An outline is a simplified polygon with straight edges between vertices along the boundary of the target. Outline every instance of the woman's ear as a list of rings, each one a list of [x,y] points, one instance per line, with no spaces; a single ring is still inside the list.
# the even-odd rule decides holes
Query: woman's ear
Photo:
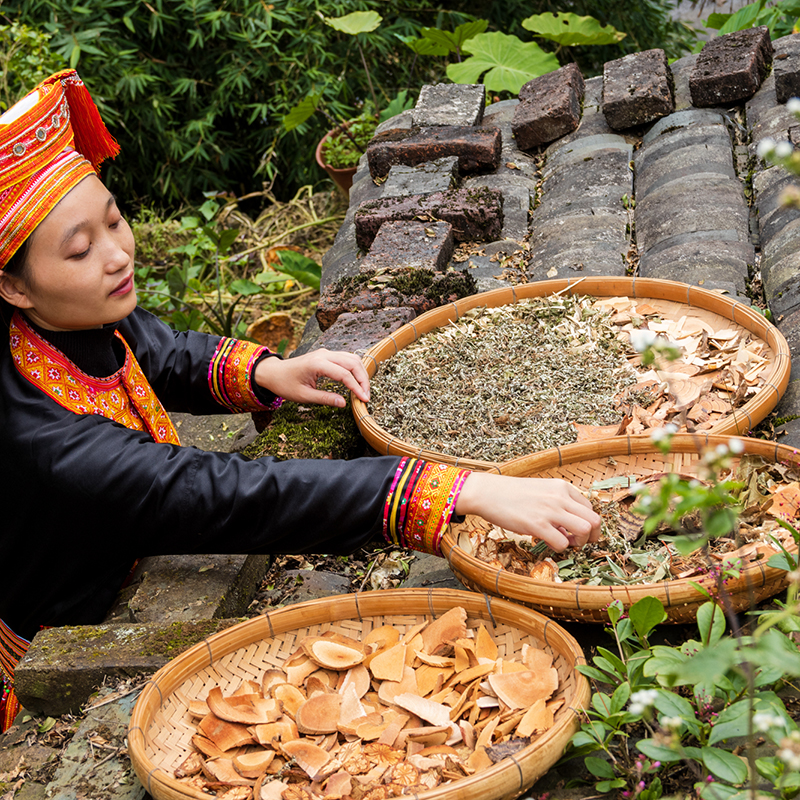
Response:
[[[10,304],[22,309],[31,308],[33,305],[29,297],[25,283],[18,277],[12,276],[0,271],[0,296]]]

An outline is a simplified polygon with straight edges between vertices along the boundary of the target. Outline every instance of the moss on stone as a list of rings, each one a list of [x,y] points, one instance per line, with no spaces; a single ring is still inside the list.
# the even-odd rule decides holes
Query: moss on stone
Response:
[[[140,651],[141,656],[163,656],[174,657],[195,644],[220,630],[220,623],[216,620],[205,620],[207,621],[184,622],[173,622],[167,629],[151,635],[142,641]]]
[[[325,406],[306,406],[286,401],[274,414],[271,423],[244,452],[245,457],[255,458],[273,456],[281,460],[296,458],[320,458],[351,459],[364,454],[365,446],[352,415],[349,398],[346,407],[342,409]],[[320,386],[325,390],[343,393],[341,386],[328,383]]]

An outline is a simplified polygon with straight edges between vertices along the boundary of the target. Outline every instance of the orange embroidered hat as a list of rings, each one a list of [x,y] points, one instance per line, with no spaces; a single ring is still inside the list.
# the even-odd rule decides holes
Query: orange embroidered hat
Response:
[[[66,194],[88,175],[96,174],[99,166],[107,157],[115,157],[119,151],[119,145],[107,130],[87,89],[74,70],[65,70],[48,78],[0,117],[0,269],[4,268],[12,256],[37,226]]]

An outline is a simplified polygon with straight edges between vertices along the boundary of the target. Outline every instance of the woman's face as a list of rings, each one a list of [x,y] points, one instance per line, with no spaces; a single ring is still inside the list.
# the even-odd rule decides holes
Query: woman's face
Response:
[[[27,281],[12,277],[16,294],[10,298],[5,290],[2,294],[13,304],[24,309],[31,320],[47,330],[75,330],[93,328],[121,320],[134,310],[137,300],[133,282],[134,270],[134,241],[131,229],[121,214],[113,197],[98,178],[91,176],[82,181],[59,202],[32,234],[27,257]]]

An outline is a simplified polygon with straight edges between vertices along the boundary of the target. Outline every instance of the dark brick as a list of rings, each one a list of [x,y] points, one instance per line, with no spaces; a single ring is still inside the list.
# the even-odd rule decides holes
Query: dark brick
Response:
[[[540,76],[525,84],[520,91],[520,104],[515,108],[512,123],[512,130],[518,147],[523,151],[554,141],[578,128],[581,117],[581,106],[584,97],[585,87],[583,77],[576,63],[572,63],[550,73]]]
[[[486,127],[442,126],[444,127],[413,128],[409,131],[394,130],[375,136],[366,150],[370,171],[373,178],[386,176],[394,164],[416,165],[448,156],[457,156],[459,160],[459,171],[464,174],[496,169],[500,163],[501,135],[499,129]]]
[[[773,51],[768,28],[762,26],[735,32],[714,38],[707,42],[698,57],[690,78],[690,89],[693,104],[698,107],[707,107],[732,104],[752,97],[758,89],[769,70],[772,61]]]
[[[602,110],[611,129],[621,130],[648,123],[672,113],[674,109],[674,95],[672,75],[664,51],[660,49],[651,49],[608,62],[604,65]]]
[[[459,182],[458,159],[455,155],[413,166],[395,165],[390,168],[387,179],[383,185],[382,197],[424,194],[448,190],[456,187]],[[365,200],[374,198],[363,197],[353,198],[351,193],[351,204],[356,205]]]
[[[405,197],[385,198],[361,204],[355,212],[356,240],[359,247],[365,250],[369,249],[381,226],[386,222],[402,220],[443,221],[449,222],[453,228],[453,235],[456,241],[491,241],[500,237],[503,224],[502,195],[499,191],[486,188],[478,189],[463,188],[446,192]]]
[[[391,271],[404,268],[420,268],[435,271],[444,271],[453,252],[454,246],[452,224],[440,221],[425,223],[404,221],[387,222],[381,226],[366,257],[360,263],[360,272]]]
[[[471,126],[479,124],[483,118],[485,103],[485,86],[481,84],[466,85],[462,84],[437,84],[422,86],[415,108],[411,114],[414,125],[422,127],[427,126]]]
[[[775,82],[776,98],[779,103],[784,103],[792,97],[800,96],[800,34],[783,37],[774,43],[773,73]]]
[[[405,324],[415,318],[416,314],[412,308],[405,307],[401,308],[387,308],[374,311],[364,311],[357,313],[341,313],[336,320],[317,340],[311,349],[326,348],[330,350],[341,350],[354,353],[366,350],[393,333]]]
[[[316,311],[316,318],[323,332],[333,325],[342,314],[375,311],[384,308],[412,308],[416,315],[475,293],[477,288],[474,279],[465,271],[452,271],[444,273],[436,273],[427,270],[411,269],[388,274],[363,275],[337,282],[322,292]]]

